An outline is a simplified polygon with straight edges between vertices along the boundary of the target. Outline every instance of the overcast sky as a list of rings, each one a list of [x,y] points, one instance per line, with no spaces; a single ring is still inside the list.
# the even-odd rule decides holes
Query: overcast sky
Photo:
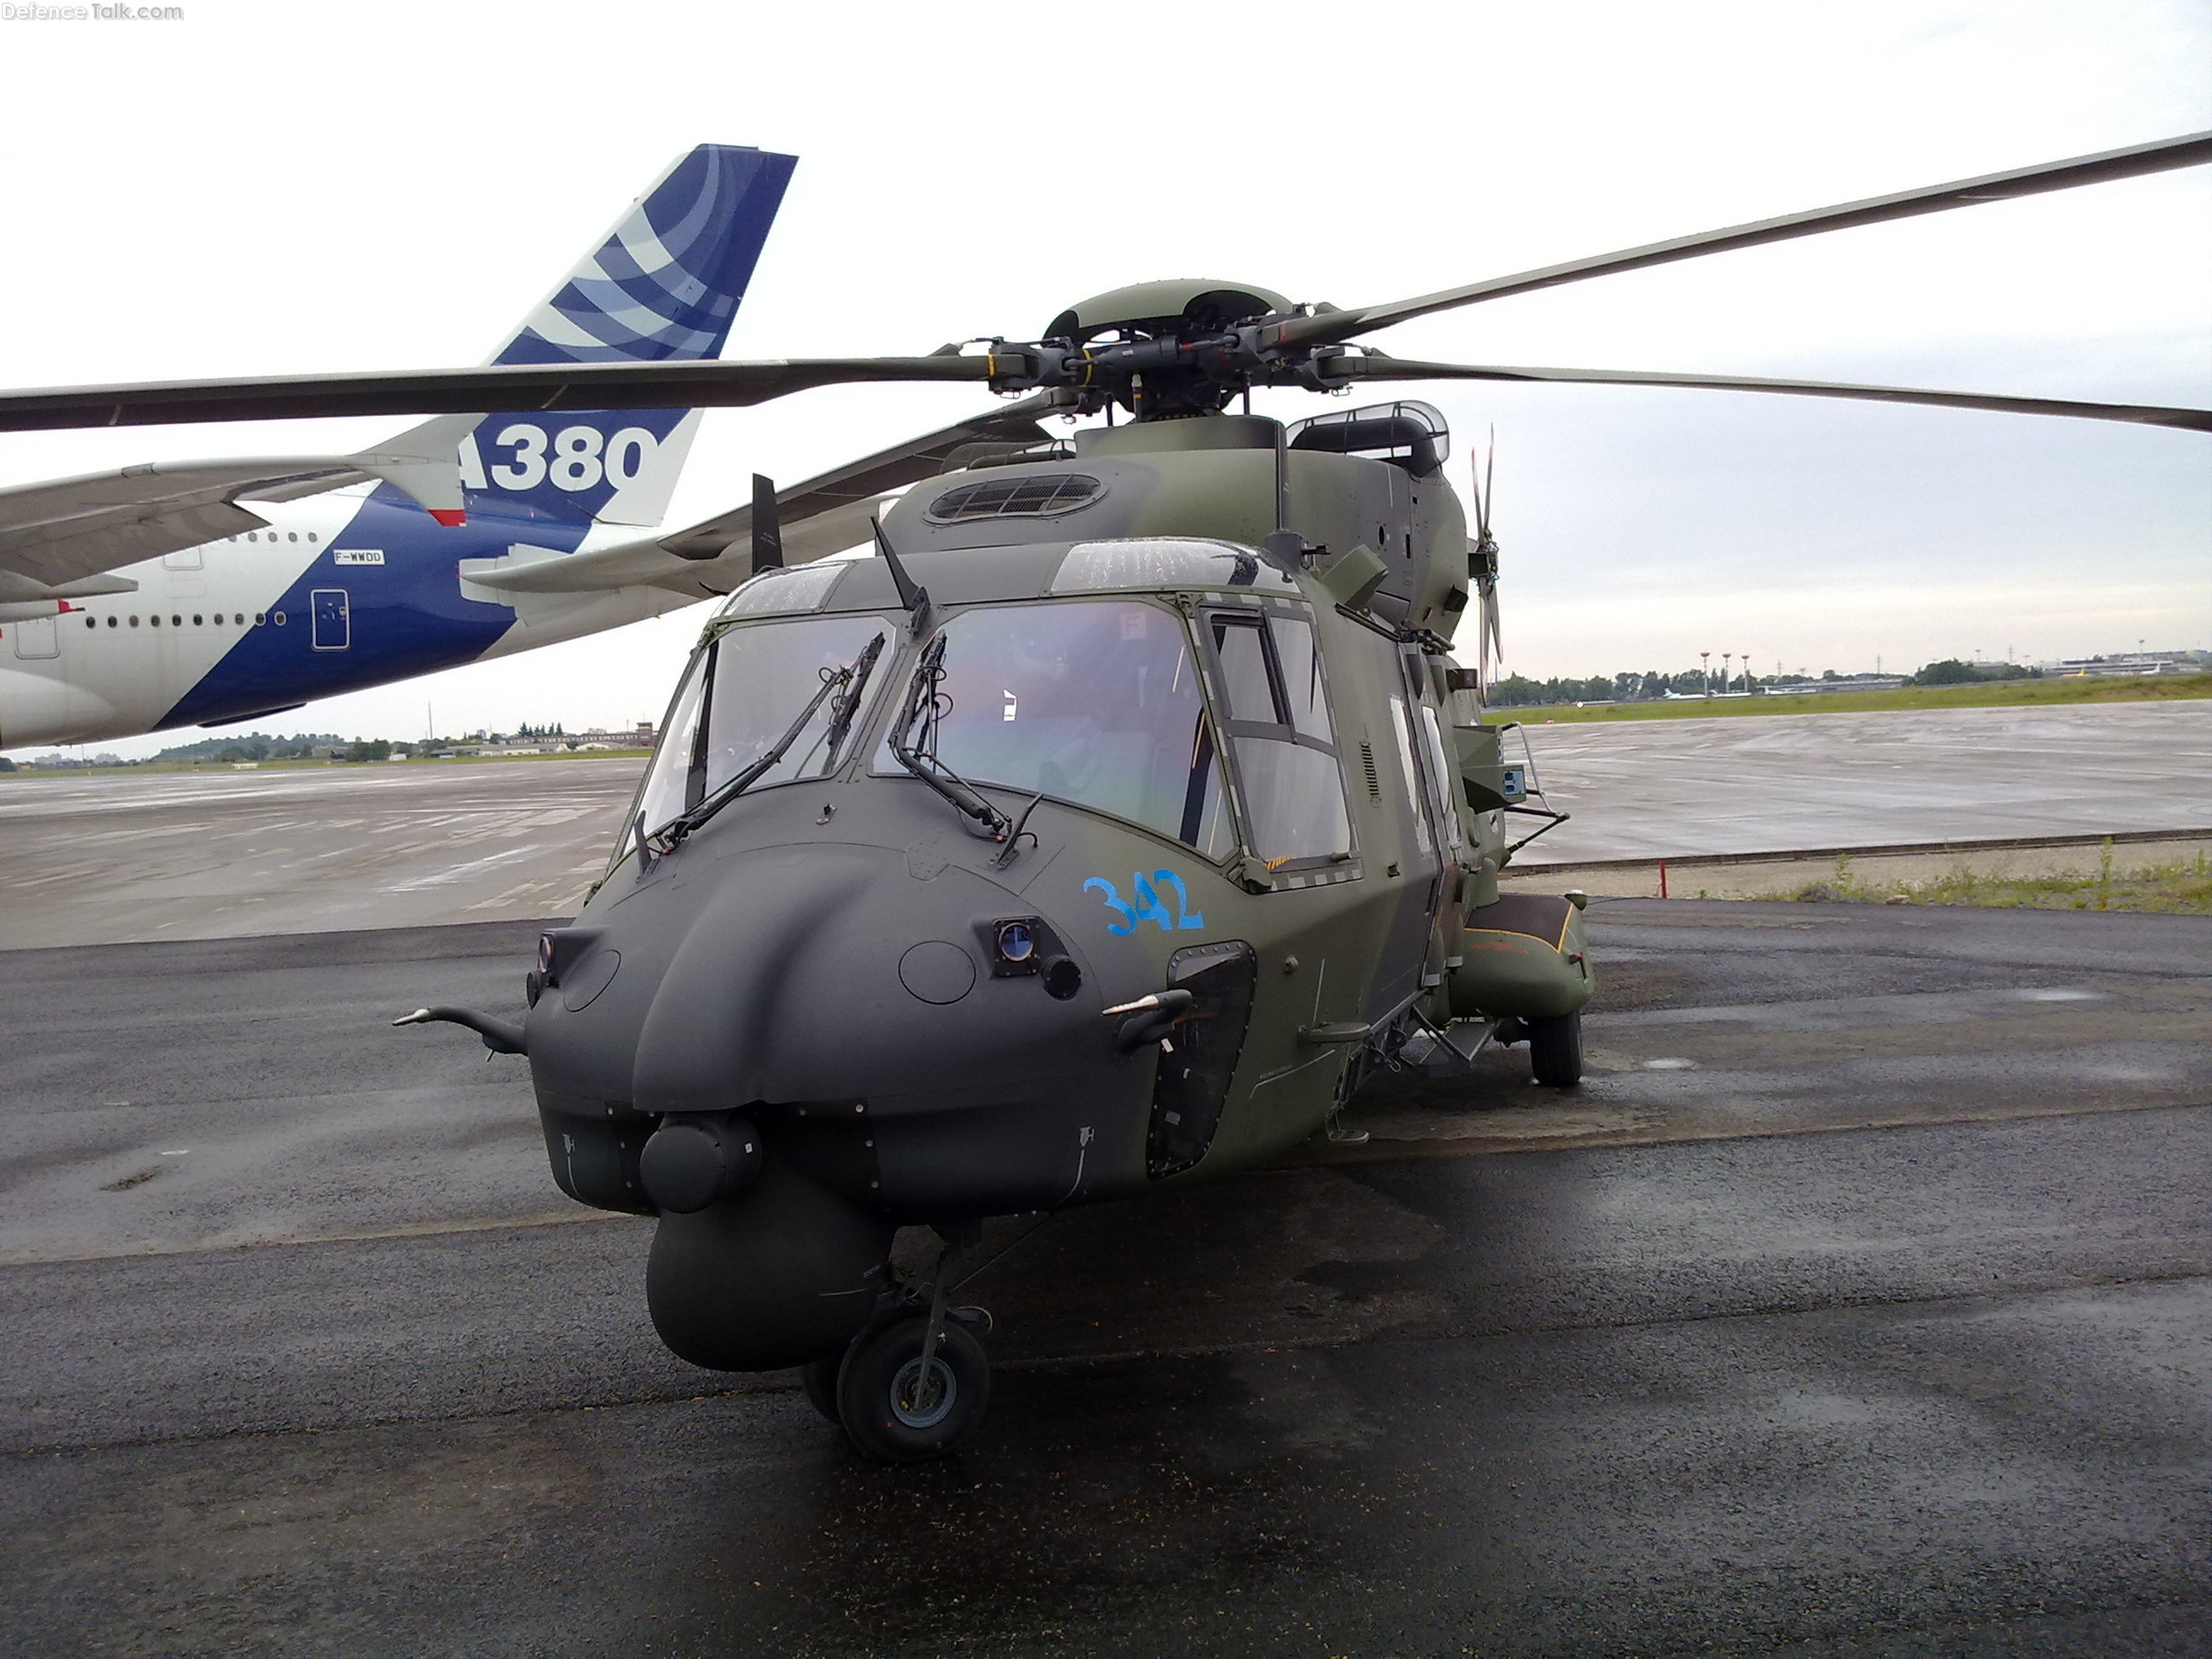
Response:
[[[182,22],[0,22],[0,148],[10,257],[0,263],[0,379],[21,385],[478,362],[671,158],[702,140],[786,149],[801,162],[727,350],[734,357],[920,351],[979,334],[1032,337],[1072,300],[1135,280],[1204,274],[1348,306],[1814,206],[2212,127],[2212,7],[2198,0],[1882,4],[1267,4],[689,6],[385,4],[355,7],[184,0]],[[1653,389],[1435,387],[1465,454],[1496,424],[1508,662],[1534,676],[1693,665],[1699,650],[1747,652],[1760,667],[1908,667],[1938,656],[2212,646],[2212,445],[2200,434],[2018,417]],[[1411,324],[1377,339],[1394,353],[1481,361],[1748,372],[2203,406],[2212,394],[2212,168],[1590,281]],[[283,726],[407,737],[431,702],[442,730],[656,716],[702,610],[307,709]],[[789,480],[975,408],[973,390],[905,386],[818,391],[765,409],[711,411],[671,514],[683,524],[743,500],[754,469]],[[158,459],[355,448],[401,423],[324,422],[0,437],[0,483]],[[1260,406],[1290,417],[1332,406],[1284,393]]]

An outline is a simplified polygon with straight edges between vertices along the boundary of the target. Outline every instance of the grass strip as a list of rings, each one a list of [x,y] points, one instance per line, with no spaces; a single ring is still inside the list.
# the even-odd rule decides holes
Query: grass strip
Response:
[[[1833,873],[1787,889],[1756,896],[1783,900],[2123,912],[2140,913],[2212,914],[2212,856],[2201,850],[2192,857],[2115,869],[2113,842],[2101,843],[2097,867],[2023,876],[1978,872],[1963,863],[1941,876],[1920,881],[1866,879],[1857,871],[1850,855],[1839,856]]]
[[[1888,690],[1795,695],[1773,693],[1737,697],[1580,706],[1563,704],[1494,709],[1488,718],[1518,721],[1529,724],[1815,713],[2148,701],[2212,698],[2212,675],[1992,681],[1959,687],[1905,687]]]

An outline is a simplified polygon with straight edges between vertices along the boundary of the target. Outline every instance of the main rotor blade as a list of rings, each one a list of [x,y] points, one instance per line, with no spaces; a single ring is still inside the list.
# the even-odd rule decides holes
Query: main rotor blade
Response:
[[[1449,364],[1380,357],[1333,359],[1325,364],[1327,375],[1365,382],[1444,380],[1613,384],[1759,392],[2050,416],[2063,416],[2212,431],[2212,410],[1960,393],[1934,390],[1758,377],[1582,369]]]
[[[2212,162],[2211,131],[1839,205],[1581,259],[1396,301],[1288,320],[1268,332],[1266,343],[1288,347],[1344,340],[1414,318],[1485,300],[1709,254],[1840,229]]]
[[[0,431],[352,416],[430,415],[500,410],[547,410],[751,406],[816,387],[853,382],[983,381],[992,373],[990,358],[935,355],[926,357],[729,361],[610,362],[210,380],[0,392]]]

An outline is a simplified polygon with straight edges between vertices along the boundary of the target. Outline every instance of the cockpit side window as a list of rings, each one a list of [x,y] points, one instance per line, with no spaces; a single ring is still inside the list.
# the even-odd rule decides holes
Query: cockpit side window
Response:
[[[1117,816],[1186,844],[1209,860],[1224,860],[1234,847],[1218,749],[1201,688],[1190,634],[1182,616],[1157,605],[1132,600],[1068,600],[1026,605],[994,605],[959,613],[946,622],[935,735],[935,758],[967,782],[1030,792]],[[874,766],[888,775],[901,772],[888,739]]]
[[[1232,626],[1228,619],[1217,617],[1212,634],[1219,664],[1224,702],[1231,721],[1273,724],[1284,724],[1286,718],[1277,700],[1266,661],[1266,630],[1256,616],[1250,626]]]
[[[661,728],[660,739],[632,814],[641,816],[648,829],[667,821],[686,809],[688,786],[698,747],[699,720],[706,675],[707,648],[694,654]],[[618,858],[628,848],[629,837],[626,834],[617,845]]]
[[[1204,624],[1225,705],[1235,771],[1247,818],[1247,843],[1271,869],[1335,861],[1354,850],[1317,648],[1310,618],[1283,610],[1240,609],[1206,612]]]

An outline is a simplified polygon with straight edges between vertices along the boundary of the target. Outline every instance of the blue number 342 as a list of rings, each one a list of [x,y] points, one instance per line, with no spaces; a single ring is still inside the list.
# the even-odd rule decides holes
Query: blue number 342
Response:
[[[1159,869],[1149,877],[1140,873],[1132,874],[1134,900],[1124,900],[1112,881],[1101,877],[1092,877],[1084,883],[1083,891],[1100,890],[1106,908],[1119,919],[1109,926],[1110,935],[1125,935],[1135,934],[1141,922],[1150,920],[1166,931],[1180,929],[1202,929],[1206,925],[1203,913],[1189,910],[1187,891],[1182,878],[1172,870]],[[1161,901],[1159,888],[1171,888],[1177,902],[1173,917]]]

